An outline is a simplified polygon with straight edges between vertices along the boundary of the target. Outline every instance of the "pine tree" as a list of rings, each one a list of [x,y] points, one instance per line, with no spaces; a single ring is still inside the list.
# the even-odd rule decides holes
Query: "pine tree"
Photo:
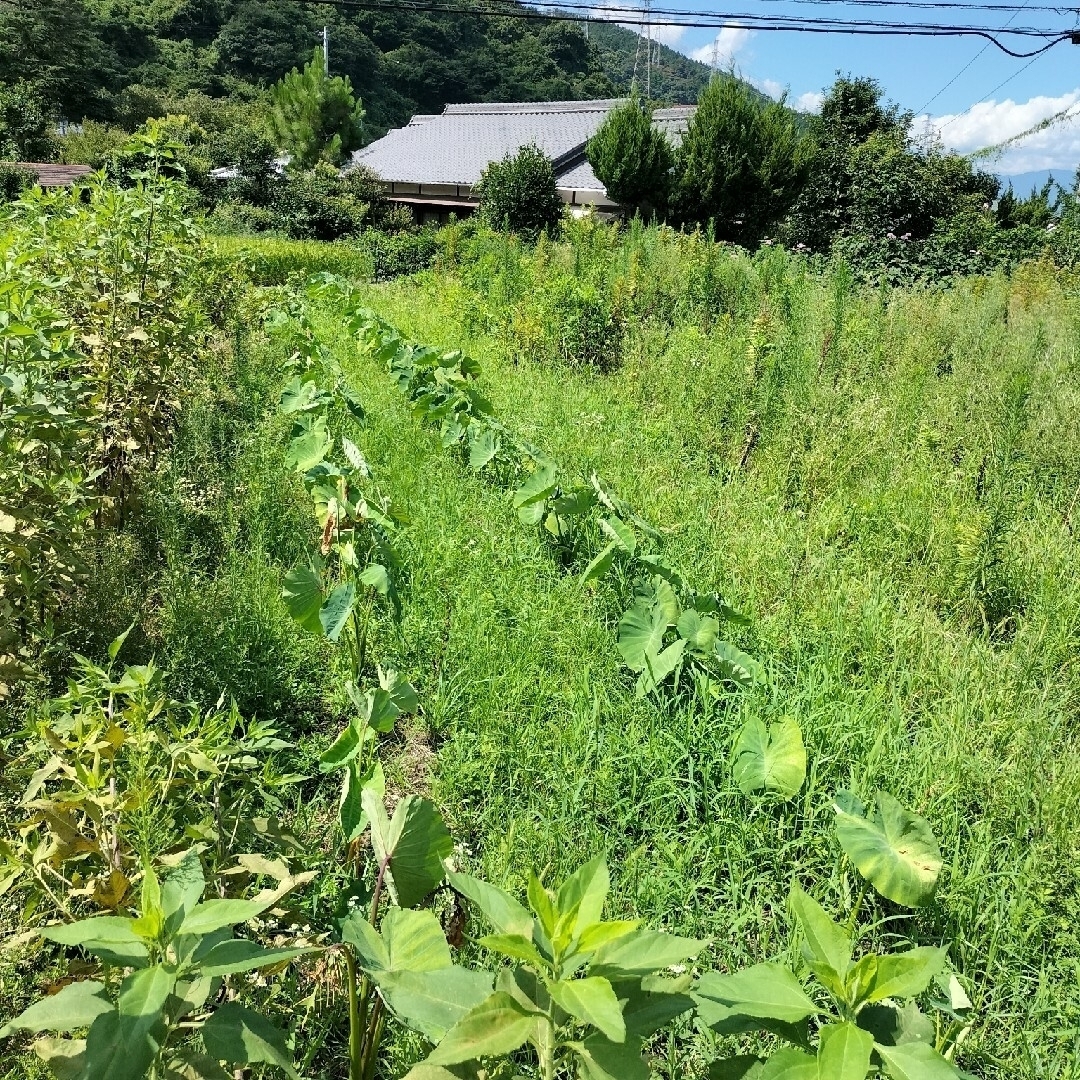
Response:
[[[339,166],[347,154],[361,145],[363,112],[361,103],[355,100],[349,78],[328,77],[322,53],[318,48],[302,72],[295,69],[272,88],[271,130],[280,148],[289,154],[294,168],[311,168],[320,160]]]

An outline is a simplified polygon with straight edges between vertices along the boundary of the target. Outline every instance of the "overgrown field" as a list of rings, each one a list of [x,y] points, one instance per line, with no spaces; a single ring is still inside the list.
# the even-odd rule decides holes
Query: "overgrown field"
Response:
[[[188,1030],[164,1004],[178,1060],[156,1076],[216,1076],[219,1062],[254,1063],[255,1075],[287,1054],[304,1077],[348,1076],[350,945],[344,894],[381,904],[377,801],[349,797],[382,776],[390,811],[434,802],[453,837],[455,865],[538,906],[549,889],[602,852],[612,877],[607,917],[639,920],[687,945],[661,989],[687,1002],[636,1053],[546,1072],[542,1052],[484,1054],[490,1077],[849,1077],[824,1055],[850,1037],[844,1009],[812,1074],[794,1051],[770,1073],[734,1053],[772,1053],[808,1013],[773,1002],[748,1025],[728,975],[772,960],[807,975],[799,942],[818,924],[794,884],[809,893],[856,937],[855,955],[946,947],[953,981],[895,983],[885,1001],[917,998],[938,1019],[927,1038],[982,1080],[1072,1080],[1080,1057],[1080,290],[1051,266],[1025,265],[1010,278],[962,278],[939,291],[865,290],[842,264],[813,266],[778,249],[754,255],[666,231],[570,225],[559,243],[444,229],[435,268],[384,284],[324,278],[305,287],[308,270],[350,272],[348,254],[231,247],[200,271],[224,309],[202,312],[152,462],[113,467],[118,487],[86,493],[78,573],[49,586],[56,603],[26,659],[37,677],[19,682],[0,709],[0,1024],[71,978],[86,976],[78,931],[29,933],[43,924],[106,912],[163,912],[160,964],[171,964],[167,886],[182,851],[196,845],[214,898],[247,896],[276,877],[259,910],[229,909],[267,953],[243,967],[206,966],[218,984]],[[857,871],[838,838],[837,793],[888,807],[879,790],[926,819],[944,863],[918,895]],[[807,746],[805,782],[796,767],[753,792],[732,748],[750,721]],[[532,963],[510,940],[477,945],[486,924],[437,890],[434,907],[461,965],[491,967],[490,951]],[[52,755],[119,764],[78,805],[50,793]],[[401,1025],[388,1027],[367,1075],[401,1078],[430,1048]],[[636,602],[648,621],[672,584],[678,617],[635,660],[623,613]],[[278,1049],[233,1051],[238,1001],[271,1018],[289,1037]],[[0,1043],[0,1078],[47,1075],[22,1032]],[[585,1047],[624,1043],[594,1000]],[[872,1065],[911,1078],[961,1075],[947,1065]],[[403,872],[381,932],[411,913]],[[408,1014],[401,986],[372,975],[393,1015]],[[480,438],[443,401],[495,418]],[[419,1078],[478,1075],[446,1057]],[[104,727],[83,739],[81,724],[107,700]],[[368,1038],[382,1036],[386,1010],[374,996]],[[714,615],[725,641],[697,650]],[[109,675],[109,644],[134,622]],[[440,352],[409,351],[391,330]],[[458,894],[476,900],[478,886],[453,878]]]

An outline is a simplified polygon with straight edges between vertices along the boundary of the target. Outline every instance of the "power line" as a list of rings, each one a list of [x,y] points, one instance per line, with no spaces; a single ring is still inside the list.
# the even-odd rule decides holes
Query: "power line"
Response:
[[[651,25],[690,28],[727,28],[771,32],[827,33],[852,35],[929,37],[938,36],[973,36],[983,38],[1007,54],[1019,58],[1033,57],[1074,36],[1076,32],[1034,27],[1005,27],[831,19],[789,16],[771,17],[751,14],[713,12],[695,13],[698,18],[651,18]],[[400,11],[572,22],[608,22],[641,27],[648,25],[639,10],[608,6],[586,7],[537,0],[528,7],[505,7],[483,8],[464,5],[460,2],[439,3],[428,0],[296,0],[302,3],[332,6],[348,10]],[[1006,35],[1044,40],[1041,47],[1025,52],[1015,50],[1002,43],[995,35]],[[568,6],[581,13],[568,13]]]

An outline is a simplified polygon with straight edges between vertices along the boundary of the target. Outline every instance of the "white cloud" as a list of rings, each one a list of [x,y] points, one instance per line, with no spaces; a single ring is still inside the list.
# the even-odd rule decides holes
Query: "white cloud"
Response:
[[[913,129],[916,134],[929,130],[938,135],[947,148],[962,153],[968,153],[1000,143],[1032,127],[1041,121],[1073,105],[1080,103],[1080,88],[1057,97],[1037,96],[1025,102],[1015,102],[1010,99],[977,103],[964,112],[932,118],[924,115],[914,120]],[[1080,109],[1076,109],[1076,116],[1030,136],[1005,151],[998,159],[986,160],[984,166],[995,172],[1006,174],[1054,168],[1073,169],[1080,163]]]
[[[808,113],[815,113],[819,112],[824,100],[824,94],[819,91],[809,91],[799,96],[793,103],[793,107],[798,111]]]
[[[744,28],[723,27],[711,43],[693,51],[690,55],[692,59],[723,69],[731,65],[737,53],[743,49],[753,35],[753,32]]]
[[[652,27],[652,40],[668,46],[673,47],[681,40],[687,27],[681,26],[669,26],[656,26]]]
[[[777,101],[781,97],[785,89],[784,85],[776,80],[770,79],[751,79],[753,85],[770,97]]]

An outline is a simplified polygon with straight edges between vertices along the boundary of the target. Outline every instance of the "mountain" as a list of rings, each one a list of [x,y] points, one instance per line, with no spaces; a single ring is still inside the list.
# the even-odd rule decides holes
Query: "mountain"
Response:
[[[1018,197],[1027,197],[1034,190],[1041,190],[1048,180],[1054,180],[1067,191],[1073,189],[1075,173],[1073,170],[1057,169],[1053,170],[1041,170],[998,176],[1004,190],[1010,186]]]
[[[372,139],[418,112],[438,112],[448,102],[518,101],[607,97],[628,93],[637,61],[639,87],[644,82],[641,38],[630,29],[607,24],[563,22],[507,0],[499,10],[513,14],[491,16],[487,0],[458,0],[456,7],[475,7],[476,13],[445,13],[390,7],[364,10],[288,0],[4,0],[0,5],[0,85],[30,80],[61,118],[110,120],[131,127],[166,110],[179,111],[190,93],[239,102],[253,102],[294,66],[302,66],[322,40],[323,25],[329,30],[331,73],[348,75],[367,112],[367,133]],[[692,103],[709,78],[709,68],[663,46],[654,46],[652,94],[661,103]]]

